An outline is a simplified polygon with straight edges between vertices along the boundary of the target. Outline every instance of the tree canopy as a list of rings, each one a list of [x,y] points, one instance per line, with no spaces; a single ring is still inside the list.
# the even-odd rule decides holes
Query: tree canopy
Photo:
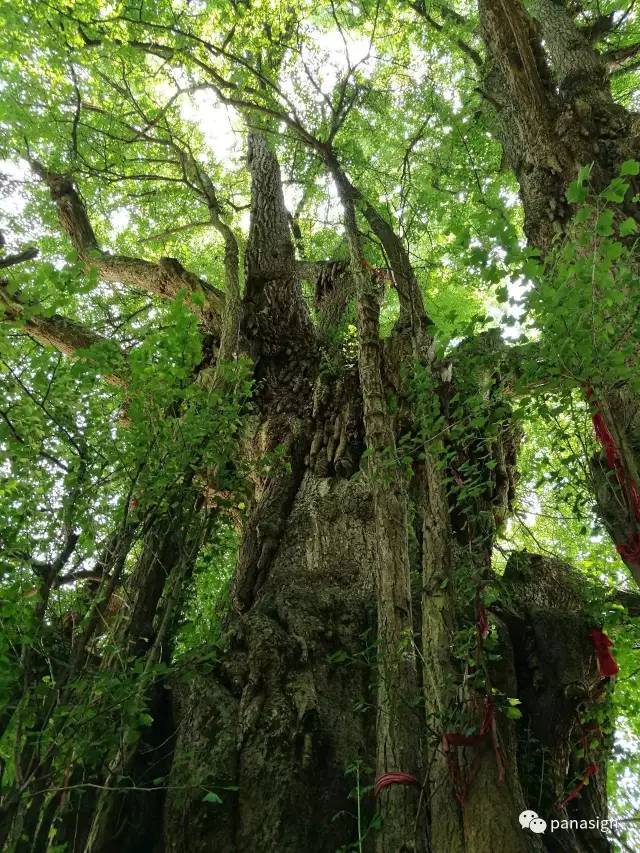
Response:
[[[135,774],[104,758],[136,749],[157,718],[147,685],[205,670],[228,640],[227,609],[251,600],[231,579],[248,552],[242,536],[259,494],[296,471],[296,447],[312,409],[286,429],[274,418],[256,435],[280,344],[290,340],[298,366],[286,374],[287,400],[302,399],[319,377],[341,377],[359,363],[367,437],[365,454],[382,458],[392,431],[395,461],[387,490],[442,448],[461,518],[493,514],[490,571],[500,579],[512,554],[527,551],[562,560],[576,571],[589,618],[612,637],[620,670],[607,710],[609,810],[630,822],[638,818],[640,719],[638,673],[640,553],[627,534],[637,492],[640,313],[637,246],[640,152],[619,147],[607,175],[597,155],[549,154],[540,117],[514,120],[554,175],[571,174],[540,215],[526,181],[532,172],[505,126],[514,121],[491,22],[494,13],[511,22],[520,54],[516,7],[526,10],[562,89],[581,49],[606,71],[612,106],[638,127],[640,21],[634,2],[507,2],[430,2],[267,0],[120,2],[2,2],[1,56],[0,453],[0,720],[0,781],[6,801],[93,784],[96,768],[110,766],[100,785],[126,787]],[[358,297],[362,274],[375,286],[375,335],[393,356],[397,329],[423,330],[397,356],[410,391],[367,388],[367,305]],[[143,612],[149,562],[168,551],[181,556],[163,563],[162,607],[132,630],[133,613]],[[260,217],[254,198],[272,156],[279,162],[283,192]],[[566,57],[551,38],[554,9],[568,15],[580,38]],[[297,291],[274,290],[284,320],[277,326],[259,296],[260,281],[297,281]],[[501,513],[482,504],[487,475],[497,484],[502,465],[509,473]],[[330,276],[353,276],[330,314],[319,295]],[[389,433],[375,427],[373,411],[403,412],[407,397],[415,423],[398,414]],[[571,102],[574,118],[600,101],[589,89]],[[197,794],[214,810],[227,794],[204,784]],[[631,850],[640,837],[631,822],[616,842]],[[522,65],[522,92],[546,81]],[[441,382],[449,389],[446,413],[432,404]],[[162,791],[169,783],[162,767],[145,787]],[[519,719],[518,697],[506,697],[507,717]],[[518,460],[508,463],[507,416]],[[487,584],[481,590],[488,609],[500,594]],[[614,392],[626,419],[624,436],[613,400]],[[429,371],[409,369],[426,352]],[[503,408],[493,410],[495,382]],[[177,530],[170,547],[161,535]]]

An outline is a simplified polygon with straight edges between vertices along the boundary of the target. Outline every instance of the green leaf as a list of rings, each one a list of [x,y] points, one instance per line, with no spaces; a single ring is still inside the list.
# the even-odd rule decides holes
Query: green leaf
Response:
[[[596,225],[596,231],[599,236],[606,237],[613,235],[613,223],[614,215],[612,210],[604,210],[599,216]]]
[[[631,235],[637,233],[638,226],[635,220],[631,217],[627,217],[619,226],[619,233],[621,237],[626,237]]]
[[[581,204],[587,199],[587,189],[582,184],[577,181],[570,184],[566,192],[566,197],[568,202],[574,204]]]
[[[636,159],[631,159],[624,162],[623,163],[620,169],[620,176],[637,176],[640,172],[640,164]]]
[[[214,792],[209,791],[203,798],[201,802],[206,802],[214,804],[222,804],[222,799]]]
[[[616,177],[611,182],[607,188],[603,191],[602,196],[605,200],[621,204],[629,188],[629,183],[625,181],[620,177]]]
[[[510,706],[506,708],[504,712],[506,717],[513,720],[517,720],[522,718],[522,712],[518,708]]]

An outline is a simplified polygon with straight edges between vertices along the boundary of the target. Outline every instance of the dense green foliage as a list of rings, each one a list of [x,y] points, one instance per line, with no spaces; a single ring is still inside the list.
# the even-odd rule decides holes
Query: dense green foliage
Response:
[[[156,262],[169,256],[219,290],[225,290],[224,240],[211,218],[211,199],[201,173],[215,186],[220,214],[243,248],[248,232],[249,182],[245,162],[246,121],[268,132],[283,167],[286,197],[301,259],[348,259],[336,189],[318,155],[316,141],[329,141],[353,183],[387,218],[408,248],[442,357],[452,355],[462,339],[494,327],[520,351],[507,394],[523,434],[515,512],[502,526],[493,564],[499,574],[511,550],[526,549],[556,556],[578,567],[594,614],[614,638],[621,671],[614,695],[616,741],[608,772],[612,810],[628,818],[639,815],[640,729],[638,625],[612,596],[633,585],[595,510],[588,460],[598,450],[582,389],[626,382],[640,394],[637,369],[638,301],[636,223],[617,212],[639,164],[631,159],[604,191],[590,188],[588,163],[567,194],[578,214],[547,259],[526,248],[515,179],[502,165],[471,54],[481,50],[474,4],[454,4],[463,19],[452,24],[434,3],[435,27],[414,10],[432,4],[361,1],[356,3],[264,2],[24,2],[2,3],[0,105],[3,255],[37,245],[39,255],[7,269],[2,291],[21,302],[23,311],[0,326],[0,715],[14,711],[24,683],[37,673],[35,708],[46,708],[59,689],[65,699],[48,716],[35,749],[60,767],[75,763],[78,786],[104,753],[104,738],[133,743],[153,718],[140,684],[184,668],[222,641],[224,604],[237,549],[236,523],[244,518],[246,477],[261,477],[281,464],[276,451],[248,465],[240,459],[238,434],[252,416],[250,368],[241,360],[193,383],[193,376],[211,356],[197,322],[201,292],[182,289],[174,299],[101,278],[61,231],[50,193],[32,165],[73,176],[102,250]],[[197,561],[182,582],[187,591],[173,620],[167,648],[147,660],[117,640],[117,617],[93,637],[95,655],[122,655],[121,665],[107,670],[87,662],[65,682],[63,660],[74,651],[72,634],[94,617],[95,576],[114,530],[132,536],[122,572],[130,578],[155,519],[183,514]],[[104,339],[68,357],[28,336],[29,319],[74,319]],[[27,720],[16,717],[0,740],[0,784],[11,786]],[[497,429],[501,413],[488,415],[470,387],[460,414],[477,429]],[[637,75],[630,62],[614,79],[614,95],[626,107],[637,101]],[[362,216],[359,220],[367,262],[376,270],[389,268],[384,250]],[[607,46],[618,51],[636,42],[640,18],[628,12]],[[398,314],[398,295],[387,278],[383,285],[381,331],[387,335]],[[354,354],[353,305],[335,336],[346,363]],[[628,2],[583,4],[582,21],[627,10]],[[43,598],[42,577],[58,560],[60,571]],[[429,388],[415,377],[417,404],[428,408]],[[470,505],[474,499],[472,478],[463,470]],[[436,444],[439,424],[428,421]]]

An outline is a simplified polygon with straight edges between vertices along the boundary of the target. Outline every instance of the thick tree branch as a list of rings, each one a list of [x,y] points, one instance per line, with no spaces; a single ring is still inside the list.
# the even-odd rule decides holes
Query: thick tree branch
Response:
[[[381,242],[390,264],[400,303],[399,326],[412,328],[417,331],[432,323],[425,311],[421,293],[408,254],[401,240],[390,225],[364,197],[358,188],[354,186],[345,173],[331,147],[327,146],[320,146],[320,150],[326,165],[338,188],[343,204],[348,200],[352,203],[357,203],[372,230]]]
[[[527,130],[533,139],[540,138],[544,145],[551,133],[547,131],[553,111],[552,94],[544,58],[537,45],[534,35],[534,23],[519,0],[478,0],[479,15],[484,39],[502,74],[514,100],[523,105],[522,113],[527,115]]]
[[[202,323],[213,330],[219,330],[225,295],[216,288],[183,267],[175,258],[162,258],[156,263],[141,259],[110,253],[101,249],[83,203],[70,177],[50,171],[36,160],[31,160],[32,168],[47,185],[57,209],[61,225],[70,238],[73,246],[82,261],[89,267],[96,267],[105,282],[120,283],[136,287],[163,298],[175,298],[181,290],[191,294],[199,294],[204,297],[204,306],[193,305],[194,311],[200,314]]]
[[[579,97],[589,97],[595,100],[611,101],[611,95],[608,89],[607,70],[602,56],[598,53],[588,35],[581,31],[573,17],[563,4],[556,3],[552,0],[532,0],[531,11],[539,25],[540,31],[562,99],[572,101]]]
[[[251,66],[247,66],[248,70],[256,76],[261,87],[280,98],[285,106],[277,109],[259,100],[247,100],[244,93],[262,96],[263,92],[244,86],[243,96],[239,96],[237,84],[227,80],[209,63],[200,59],[191,53],[148,42],[132,41],[131,46],[169,60],[182,53],[208,75],[211,86],[221,103],[233,106],[244,112],[256,112],[285,123],[302,142],[306,144],[319,155],[334,177],[339,174],[343,183],[343,188],[357,203],[381,243],[390,263],[400,301],[399,325],[418,329],[431,323],[425,312],[421,294],[406,250],[401,241],[389,224],[349,181],[341,168],[329,142],[323,142],[315,137],[302,124],[289,98],[274,82]],[[185,173],[194,175],[201,188],[208,194],[200,173],[190,157],[183,154],[181,159]],[[246,260],[248,283],[252,276],[252,246],[258,244],[250,236]],[[204,47],[214,56],[223,55],[233,61],[239,61],[237,57],[230,55],[214,46],[203,42]],[[265,276],[266,257],[261,257],[256,267],[261,269],[260,276]],[[280,218],[276,210],[272,226],[277,231],[280,226]],[[287,252],[278,254],[278,264],[283,263]],[[286,222],[286,240],[290,244],[288,220]],[[279,234],[275,234],[276,240],[285,246]],[[330,137],[334,136],[338,126],[333,127]],[[351,107],[340,112],[343,118]],[[449,9],[443,15],[455,15]],[[212,206],[215,212],[217,200]]]
[[[34,259],[38,254],[38,249],[34,247],[29,247],[16,254],[10,255],[0,259],[0,268],[6,268]]]
[[[610,73],[614,73],[620,71],[624,71],[627,60],[637,57],[640,52],[640,42],[636,42],[616,49],[609,50],[601,55],[604,60]]]
[[[246,292],[244,302],[244,321],[247,332],[263,354],[275,355],[292,345],[301,357],[315,346],[315,336],[306,305],[303,300],[296,271],[295,256],[283,194],[279,165],[262,134],[252,133],[249,139],[248,161],[252,179],[252,201],[250,226],[245,258],[246,274]]]
[[[114,346],[112,342],[75,321],[57,314],[46,317],[33,312],[18,296],[9,294],[6,284],[0,280],[0,308],[4,313],[3,319],[18,323],[28,336],[44,346],[51,347],[70,357],[77,357],[82,351],[99,344],[107,344]],[[126,384],[126,368],[124,356],[122,356],[122,367],[106,377],[111,384],[122,385]]]
[[[218,198],[214,185],[209,176],[200,166],[190,151],[186,151],[172,142],[173,147],[177,152],[186,177],[196,186],[206,201],[211,223],[221,236],[224,242],[225,296],[224,309],[222,313],[219,358],[221,362],[232,360],[237,349],[238,337],[241,288],[240,275],[240,249],[239,242],[233,230],[224,219],[222,206]]]
[[[408,545],[406,537],[407,507],[405,487],[398,466],[388,461],[395,459],[396,445],[393,424],[386,403],[386,392],[383,379],[383,355],[379,332],[379,301],[374,282],[367,273],[356,218],[356,202],[360,197],[328,148],[325,161],[336,183],[344,213],[344,222],[353,276],[356,286],[358,341],[358,369],[362,393],[366,443],[371,455],[371,477],[373,486],[377,555],[376,566],[378,675],[376,731],[376,759],[378,775],[400,766],[410,772],[418,771],[419,762],[414,720],[409,710],[409,703],[403,698],[417,690],[416,664],[412,648],[401,653],[403,639],[412,625]],[[418,821],[413,791],[401,791],[399,787],[387,793],[381,804],[383,827],[376,850],[415,850],[414,838]]]

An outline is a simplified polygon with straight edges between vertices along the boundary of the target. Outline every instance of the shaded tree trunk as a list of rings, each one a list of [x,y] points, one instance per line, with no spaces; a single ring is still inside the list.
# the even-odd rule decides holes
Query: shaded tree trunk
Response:
[[[166,793],[118,790],[124,776],[136,788],[154,787],[144,741],[137,733],[106,761],[96,796],[85,798],[80,830],[70,813],[65,835],[73,850],[105,851],[142,848],[172,851],[335,851],[339,849],[489,853],[498,845],[514,851],[557,849],[520,829],[518,815],[526,805],[532,774],[521,762],[521,728],[502,714],[493,697],[522,697],[531,726],[556,702],[560,740],[549,803],[565,788],[567,748],[575,707],[549,689],[542,697],[528,689],[534,678],[526,640],[532,630],[543,647],[546,624],[569,618],[547,597],[544,614],[532,611],[535,590],[508,572],[512,599],[492,616],[501,656],[498,665],[486,663],[483,651],[488,621],[481,594],[494,579],[489,565],[496,532],[509,511],[518,438],[501,373],[502,341],[491,336],[462,344],[452,364],[436,363],[412,270],[400,243],[367,206],[364,215],[389,246],[405,305],[391,339],[381,342],[378,325],[379,293],[364,267],[356,220],[359,196],[330,155],[327,160],[341,191],[350,252],[350,278],[344,269],[316,289],[318,312],[347,303],[329,292],[345,279],[357,302],[359,349],[357,367],[337,348],[338,370],[327,371],[300,287],[277,162],[262,135],[251,136],[252,213],[240,323],[243,346],[254,362],[255,392],[243,446],[247,459],[255,461],[226,626],[226,642],[213,661],[172,679],[169,698],[147,669],[161,654],[196,551],[184,517],[175,531],[160,512],[134,572],[134,602],[118,636],[142,664],[140,688],[157,715],[148,739],[159,751]],[[579,642],[542,648],[566,687],[594,670],[581,615],[570,624]],[[20,849],[43,850],[53,817],[47,813],[34,840],[27,838]],[[376,779],[399,771],[407,784],[384,785],[376,802],[370,791]],[[483,428],[456,430],[474,410],[472,398],[480,399]],[[419,398],[426,411],[420,422],[410,370],[425,383]],[[135,826],[129,837],[110,838],[111,826]],[[607,849],[577,836],[572,850]],[[461,727],[466,720],[478,731],[470,740]],[[579,603],[568,595],[563,605],[579,612]],[[457,647],[462,635],[471,651],[461,655]],[[448,411],[457,396],[464,411]],[[411,438],[410,451],[401,451],[404,436]]]
[[[570,183],[576,179],[580,166],[591,166],[591,184],[597,193],[618,176],[623,162],[640,157],[638,116],[613,101],[607,65],[586,30],[580,28],[565,4],[547,0],[534,0],[527,10],[521,0],[478,0],[481,31],[488,52],[482,87],[505,158],[518,180],[525,218],[525,231],[530,245],[545,254],[551,249],[554,238],[562,235],[574,211],[565,194]],[[640,513],[624,492],[637,489],[640,483],[640,435],[637,415],[639,403],[630,383],[607,375],[598,382],[597,403],[616,444],[627,485],[623,489],[612,474],[603,454],[592,467],[594,495],[601,518],[636,582],[640,585]],[[619,212],[640,222],[637,196],[640,186],[637,176],[630,176]],[[588,389],[595,383],[595,376],[578,377]],[[630,359],[634,368],[638,353]],[[630,316],[636,307],[629,303]]]
[[[375,687],[373,680],[375,649],[375,601],[371,568],[376,559],[373,496],[361,472],[349,479],[321,478],[309,471],[301,483],[268,574],[252,606],[228,623],[234,639],[212,676],[201,676],[195,683],[175,684],[173,693],[178,735],[174,760],[165,812],[165,841],[167,851],[227,850],[332,851],[357,839],[358,798],[348,798],[356,783],[354,768],[360,768],[361,830],[365,833],[373,811],[372,797],[363,787],[370,784],[375,747]],[[179,787],[196,784],[218,793],[223,803],[215,807]]]

